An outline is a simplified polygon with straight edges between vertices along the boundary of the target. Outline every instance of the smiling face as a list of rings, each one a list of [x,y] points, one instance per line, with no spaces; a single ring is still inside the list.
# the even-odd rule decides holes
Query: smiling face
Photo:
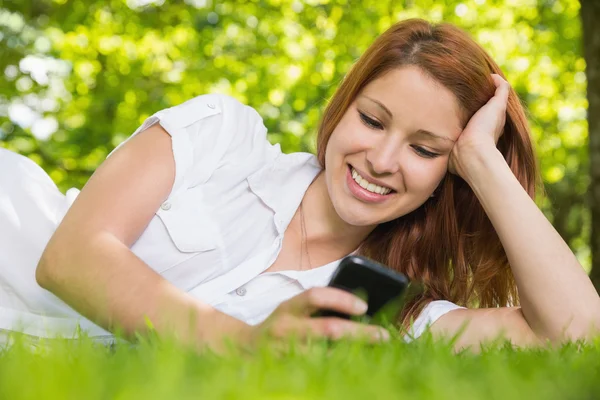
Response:
[[[325,158],[325,176],[328,192],[337,214],[347,223],[357,226],[375,225],[392,220],[407,214],[421,206],[431,195],[447,172],[448,159],[454,144],[462,131],[459,106],[454,95],[416,67],[408,66],[389,71],[367,85],[348,108],[332,133],[327,146]]]

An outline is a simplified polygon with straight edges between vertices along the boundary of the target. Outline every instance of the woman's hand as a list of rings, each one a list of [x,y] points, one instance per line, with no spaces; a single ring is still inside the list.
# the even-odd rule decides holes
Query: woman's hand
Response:
[[[465,180],[469,163],[473,156],[484,154],[486,151],[495,150],[499,139],[503,133],[506,120],[506,114],[508,97],[510,89],[509,83],[500,76],[496,74],[491,74],[492,78],[496,87],[495,95],[481,108],[471,118],[455,144],[451,153],[448,167],[450,172],[459,175]]]
[[[366,303],[356,296],[343,290],[329,287],[319,287],[310,289],[281,304],[264,322],[254,327],[252,334],[251,342],[255,343],[262,337],[281,339],[293,337],[304,340],[310,337],[317,338],[339,339],[344,338],[361,338],[374,342],[385,341],[389,339],[389,334],[387,330],[379,326],[369,325],[334,317],[310,317],[315,311],[325,309],[356,316],[364,314],[367,309]]]

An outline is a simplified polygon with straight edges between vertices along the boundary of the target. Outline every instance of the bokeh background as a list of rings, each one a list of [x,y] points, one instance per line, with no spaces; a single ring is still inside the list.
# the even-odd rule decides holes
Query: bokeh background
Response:
[[[451,22],[467,30],[496,59],[527,107],[547,194],[537,202],[575,252],[586,270],[591,268],[590,235],[590,210],[585,194],[589,187],[588,126],[586,119],[586,64],[583,52],[579,0],[375,0],[371,1],[283,0],[227,1],[195,0],[178,1],[144,0],[83,1],[79,0],[0,0],[0,145],[30,157],[42,166],[63,191],[70,187],[81,187],[109,152],[155,111],[177,104],[202,93],[227,93],[257,109],[264,119],[272,142],[280,142],[284,151],[315,151],[315,132],[324,106],[351,65],[377,36],[396,21],[412,17]]]

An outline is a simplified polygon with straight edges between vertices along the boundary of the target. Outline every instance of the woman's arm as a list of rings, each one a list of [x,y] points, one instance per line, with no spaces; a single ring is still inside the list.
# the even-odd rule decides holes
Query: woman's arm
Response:
[[[600,299],[589,278],[571,250],[522,187],[510,169],[499,151],[494,148],[489,151],[479,152],[479,156],[470,161],[474,164],[466,169],[467,175],[466,179],[477,196],[491,221],[504,247],[516,281],[521,302],[522,313],[532,329],[538,336],[554,340],[586,337],[594,327],[600,327]]]
[[[133,138],[104,162],[86,184],[46,247],[36,270],[36,279],[41,286],[57,295],[83,315],[109,330],[120,329],[125,336],[132,338],[135,332],[143,334],[148,331],[148,319],[158,334],[176,333],[185,343],[212,344],[226,333],[246,329],[246,325],[202,303],[176,288],[151,269],[128,249],[141,234],[160,205],[168,195],[174,182],[175,168],[169,134],[157,124]]]
[[[386,332],[380,328],[335,318],[309,318],[316,309],[324,308],[352,315],[362,315],[366,310],[366,304],[353,295],[338,289],[326,288],[313,288],[285,302],[262,324],[252,327],[223,313],[183,292],[163,278],[130,251],[131,246],[141,234],[160,205],[167,198],[175,178],[175,166],[168,133],[158,125],[154,125],[130,140],[101,165],[83,189],[46,247],[36,271],[36,279],[40,285],[58,296],[83,315],[109,330],[120,329],[125,336],[134,339],[136,333],[143,335],[148,331],[148,319],[159,336],[176,335],[179,340],[194,347],[221,350],[226,337],[242,345],[255,345],[264,334],[275,340],[284,339],[291,334],[300,337],[312,336],[336,339],[346,336],[367,336],[375,340],[387,340]]]
[[[522,306],[496,309],[454,310],[441,317],[432,326],[431,333],[444,335],[456,333],[468,322],[456,345],[464,347],[503,335],[517,345],[541,344],[546,338],[556,343],[566,339],[587,338],[597,333],[600,326],[600,299],[590,280],[572,252],[520,184],[506,163],[500,152],[494,148],[490,151],[482,152],[469,168],[465,178],[475,192],[492,223],[504,247],[516,281]]]
[[[498,90],[493,99],[473,117],[461,135],[466,135],[466,140],[455,150],[454,168],[468,183],[478,198],[494,227],[504,247],[517,284],[521,303],[521,308],[478,310],[456,310],[448,313],[431,326],[434,332],[450,331],[468,321],[470,326],[465,331],[467,342],[476,343],[482,336],[492,337],[503,332],[517,344],[532,343],[547,339],[557,342],[567,339],[583,339],[597,333],[600,326],[600,298],[587,275],[568,246],[528,195],[514,175],[496,146],[497,133],[485,131],[504,124],[503,119],[494,120],[494,113],[504,116],[509,87],[507,82],[495,75]]]

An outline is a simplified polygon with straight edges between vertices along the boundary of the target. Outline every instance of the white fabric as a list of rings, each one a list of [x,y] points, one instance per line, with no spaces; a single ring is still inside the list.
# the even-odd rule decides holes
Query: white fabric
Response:
[[[308,187],[321,169],[314,155],[306,153],[283,154],[279,146],[268,143],[262,119],[256,111],[228,96],[211,94],[197,97],[177,106],[158,112],[146,120],[132,136],[158,122],[171,135],[176,171],[174,187],[131,250],[162,276],[181,289],[224,312],[250,324],[259,324],[282,302],[311,287],[326,286],[340,260],[303,272],[293,270],[262,274],[276,259],[281,249],[284,233]],[[84,318],[51,293],[38,286],[35,280],[35,268],[46,243],[78,194],[77,188],[62,195],[44,171],[32,161],[0,148],[0,329],[21,331],[33,336],[47,337],[56,334],[71,337],[79,324],[90,336],[101,339],[111,334]],[[458,307],[449,302],[434,302],[417,320],[418,324],[432,323],[442,314]],[[423,331],[418,328],[415,337]]]
[[[420,336],[436,321],[442,316],[450,311],[457,309],[463,308],[465,307],[460,307],[449,301],[440,300],[436,301],[433,301],[426,305],[421,312],[418,318],[414,320],[413,324],[405,337],[407,341]]]

